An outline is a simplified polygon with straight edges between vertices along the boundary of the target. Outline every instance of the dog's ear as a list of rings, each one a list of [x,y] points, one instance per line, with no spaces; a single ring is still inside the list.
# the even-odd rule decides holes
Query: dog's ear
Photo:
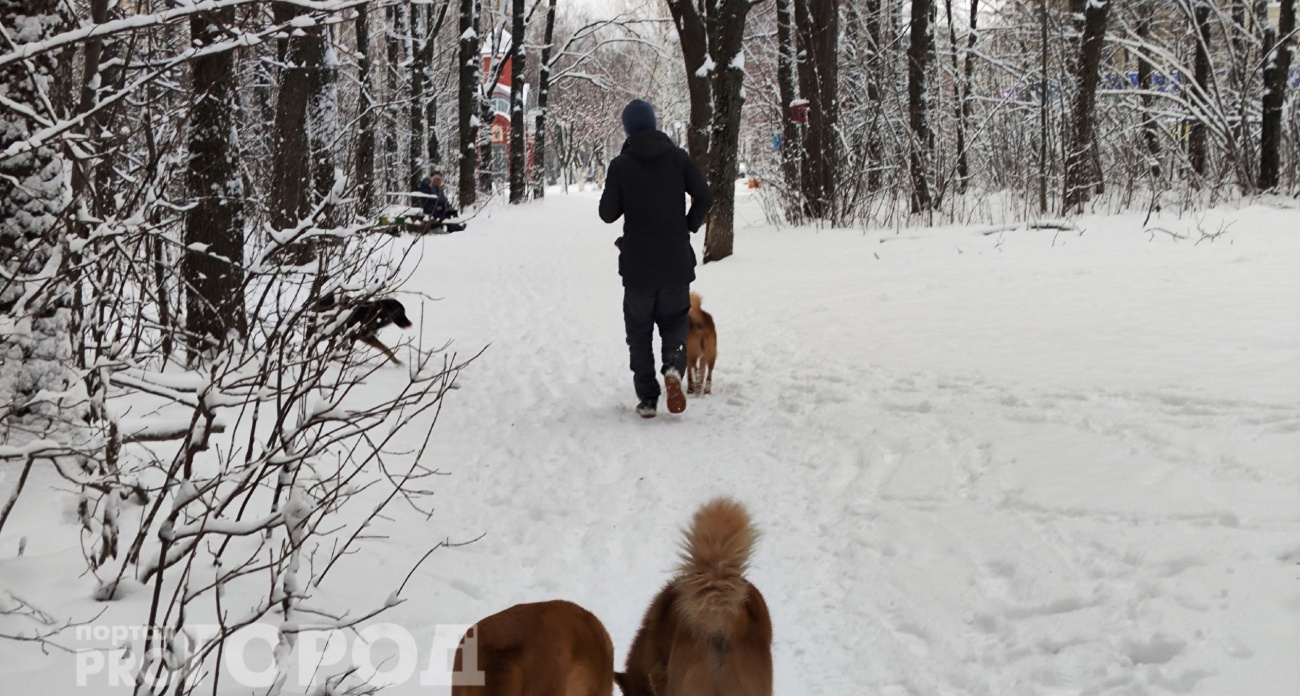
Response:
[[[626,683],[627,677],[626,673],[618,672],[614,672],[614,679],[620,690],[625,696],[629,693],[627,684]]]

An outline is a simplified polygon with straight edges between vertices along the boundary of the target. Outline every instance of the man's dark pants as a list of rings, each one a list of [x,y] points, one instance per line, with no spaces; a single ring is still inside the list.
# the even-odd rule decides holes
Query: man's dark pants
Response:
[[[689,283],[655,288],[625,288],[624,301],[624,318],[634,384],[638,398],[642,400],[658,400],[660,388],[656,373],[653,349],[653,330],[657,324],[662,342],[663,372],[675,367],[679,375],[684,375],[686,370],[686,357],[685,346],[689,329]]]

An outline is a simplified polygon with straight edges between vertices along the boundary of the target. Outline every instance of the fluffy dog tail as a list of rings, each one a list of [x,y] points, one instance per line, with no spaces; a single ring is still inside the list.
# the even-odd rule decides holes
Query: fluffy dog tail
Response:
[[[703,327],[706,323],[704,314],[701,308],[702,297],[695,292],[691,292],[689,296],[690,300],[690,308],[688,314],[689,320],[691,325],[697,328]]]
[[[749,591],[749,583],[744,577],[753,547],[759,535],[744,507],[734,500],[723,497],[708,502],[696,512],[691,526],[686,532],[681,552],[682,561],[675,583],[679,593],[677,605],[682,619],[700,635],[724,634],[743,610]]]

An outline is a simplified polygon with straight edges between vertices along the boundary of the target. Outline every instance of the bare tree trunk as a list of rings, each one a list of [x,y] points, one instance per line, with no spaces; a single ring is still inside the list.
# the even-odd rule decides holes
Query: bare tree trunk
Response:
[[[1197,40],[1195,49],[1194,78],[1197,88],[1192,103],[1202,107],[1194,109],[1190,130],[1188,149],[1189,161],[1194,172],[1199,176],[1205,175],[1207,137],[1206,112],[1210,97],[1210,52],[1211,31],[1210,20],[1211,8],[1203,2],[1198,2],[1194,9],[1194,20]]]
[[[971,111],[970,95],[974,65],[974,47],[977,40],[977,21],[979,0],[971,0],[968,35],[963,69],[958,80],[957,38],[952,15],[952,0],[945,0],[950,42],[953,48],[952,59],[956,98],[956,120],[957,174],[956,189],[958,193],[966,193],[969,176],[969,162],[967,142],[967,129]]]
[[[425,123],[424,125],[425,97],[424,89],[428,67],[424,62],[425,56],[424,45],[427,27],[423,24],[421,14],[415,2],[408,2],[406,6],[409,54],[411,62],[409,78],[411,96],[408,119],[409,135],[407,178],[407,191],[414,191],[418,189],[426,168],[423,162]]]
[[[368,219],[374,212],[375,129],[374,100],[371,82],[370,40],[368,14],[369,3],[358,4],[355,25],[360,105],[359,131],[356,157],[357,215]]]
[[[516,204],[524,202],[526,195],[526,170],[524,97],[526,52],[525,47],[525,0],[512,0],[512,38],[510,52],[512,65],[511,94],[509,176],[509,203]]]
[[[182,257],[181,276],[186,287],[186,313],[187,345],[192,361],[210,348],[222,345],[231,331],[243,337],[247,332],[244,298],[243,252],[244,248],[243,189],[239,168],[239,154],[235,120],[236,81],[233,50],[200,56],[193,62],[192,81],[194,104],[190,117],[189,150],[187,182],[193,205],[185,212],[185,251]],[[191,37],[196,45],[209,45],[222,39],[222,26],[232,26],[236,14],[233,7],[195,15],[191,21]]]
[[[718,68],[710,51],[711,30],[706,24],[706,17],[699,12],[692,0],[668,0],[668,5],[678,31],[687,79],[690,103],[690,119],[687,137],[687,150],[698,167],[704,172],[710,172],[710,140],[713,131],[714,87],[714,76]]]
[[[274,123],[274,156],[272,164],[271,221],[274,229],[290,229],[310,213],[311,161],[307,126],[308,110],[314,96],[318,69],[324,57],[324,43],[318,24],[301,29],[288,39],[285,56],[286,65],[281,69],[279,94]],[[300,15],[299,7],[278,2],[273,5],[277,23],[286,23]]]
[[[1296,17],[1295,0],[1282,0],[1279,15],[1278,32],[1273,36],[1271,28],[1266,32],[1265,53],[1268,57],[1265,62],[1264,79],[1266,90],[1263,100],[1259,189],[1266,191],[1277,190],[1281,183],[1281,153],[1283,122],[1283,112],[1286,96],[1285,92],[1291,63],[1291,46],[1295,41]],[[1275,36],[1283,37],[1279,41]]]
[[[1099,78],[1098,70],[1108,17],[1110,0],[1089,0],[1084,11],[1084,27],[1077,80],[1078,88],[1075,104],[1074,124],[1070,146],[1067,153],[1063,209],[1082,211],[1083,204],[1090,198],[1095,182],[1089,180],[1093,171],[1090,159],[1095,101]]]
[[[1233,63],[1231,67],[1236,114],[1236,120],[1232,132],[1239,182],[1244,192],[1254,193],[1258,173],[1255,146],[1250,132],[1249,95],[1253,76],[1252,55],[1252,44],[1249,40],[1248,21],[1248,0],[1231,0],[1232,20],[1232,34],[1230,43],[1232,47]]]
[[[881,84],[884,71],[882,58],[884,43],[881,20],[883,0],[865,0],[866,14],[865,27],[869,53],[866,65],[866,89],[868,101],[872,110],[870,120],[877,125],[883,120],[883,105]],[[878,127],[873,127],[869,131],[867,145],[867,160],[869,168],[867,175],[867,186],[869,190],[875,191],[880,189],[882,185],[883,151]]]
[[[329,199],[336,180],[335,149],[339,142],[339,125],[337,85],[335,79],[338,61],[333,52],[331,36],[334,24],[324,24],[319,33],[321,59],[312,72],[310,86],[311,91],[307,115],[308,142],[312,165],[311,173],[313,185],[311,203],[312,207]],[[338,209],[329,205],[317,222],[318,227],[335,227],[338,223]]]
[[[838,55],[839,13],[837,0],[795,0],[795,19],[799,40],[800,55],[804,57],[799,66],[801,88],[804,96],[809,101],[805,153],[805,177],[802,182],[807,215],[813,218],[828,219],[834,217],[838,154],[835,128],[838,118]]]
[[[426,68],[424,75],[424,91],[426,96],[425,111],[425,137],[427,157],[426,162],[432,168],[439,168],[442,163],[441,145],[437,130],[437,109],[438,99],[435,93],[433,77],[433,54],[435,38],[439,35],[452,0],[442,0],[437,16],[435,17],[433,4],[426,5],[426,34],[423,45],[424,55],[422,61]]]
[[[1155,89],[1153,67],[1144,50],[1139,55],[1137,71],[1139,86],[1143,93],[1141,99],[1143,111],[1142,128],[1143,138],[1146,148],[1150,172],[1153,178],[1159,178],[1161,173],[1160,160],[1160,146],[1157,122],[1152,114],[1153,98],[1151,94]],[[1154,7],[1150,4],[1145,4],[1138,9],[1141,14],[1138,20],[1136,32],[1141,43],[1146,44],[1151,36],[1151,25],[1154,18]]]
[[[404,81],[400,79],[401,45],[399,38],[400,18],[401,12],[398,3],[387,6],[385,29],[385,44],[387,60],[387,75],[386,113],[388,125],[385,131],[384,142],[385,160],[383,166],[383,186],[385,193],[395,190],[400,184],[394,177],[399,176],[403,168],[399,160],[399,147],[398,136],[399,132],[400,106]],[[383,202],[384,207],[390,202],[386,197]]]
[[[786,186],[792,191],[803,191],[800,177],[801,161],[804,156],[798,133],[798,127],[792,118],[791,109],[797,96],[795,81],[795,66],[797,52],[794,45],[791,0],[776,0],[777,35],[778,39],[778,75],[779,115],[782,125],[781,167]]]
[[[932,138],[928,121],[925,79],[934,56],[934,43],[929,23],[932,9],[931,0],[913,0],[911,8],[910,43],[907,51],[908,63],[908,100],[909,122],[912,132],[910,151],[910,170],[912,185],[911,211],[915,213],[931,210],[933,205],[928,182],[929,151]]]
[[[109,212],[105,209],[112,204],[112,197],[106,188],[113,155],[111,111],[101,110],[90,118],[82,130],[87,142],[94,144],[99,156],[74,161],[71,180],[73,198],[89,198],[88,208],[93,216],[101,218]],[[105,56],[105,43],[102,37],[93,37],[86,40],[83,49],[83,68],[78,113],[87,113],[95,106],[97,91],[114,88],[118,76],[122,74],[120,67],[104,65],[118,55]],[[90,4],[90,18],[94,24],[103,24],[110,19],[110,0],[92,0]],[[86,189],[91,187],[90,196],[85,196]]]
[[[1039,202],[1040,214],[1046,214],[1048,209],[1047,189],[1049,121],[1048,114],[1049,97],[1048,92],[1048,27],[1047,0],[1040,0],[1040,69],[1039,92],[1040,103],[1039,114]]]
[[[481,66],[478,12],[475,0],[460,0],[459,41],[458,132],[459,137],[458,158],[459,206],[464,210],[476,203],[477,191],[475,176],[478,162],[477,139],[478,134],[479,86]]]
[[[556,0],[549,0],[545,23],[541,59],[539,67],[538,114],[534,138],[534,157],[533,196],[539,199],[544,197],[547,180],[547,140],[546,135],[548,102],[549,104],[550,64],[553,47]]]
[[[709,30],[709,43],[716,63],[712,89],[713,95],[712,126],[709,142],[708,176],[715,199],[714,205],[709,214],[704,246],[704,263],[720,260],[732,254],[734,243],[734,211],[735,183],[738,173],[738,147],[744,98],[742,88],[745,74],[743,48],[745,21],[751,4],[749,0],[720,0],[706,6],[706,25]]]
[[[489,98],[480,98],[480,141],[479,145],[480,153],[479,186],[480,191],[490,196],[493,192],[493,188],[495,173],[494,155],[491,130],[494,117],[494,109],[490,99],[491,90],[495,90],[495,82],[482,87],[488,91]]]

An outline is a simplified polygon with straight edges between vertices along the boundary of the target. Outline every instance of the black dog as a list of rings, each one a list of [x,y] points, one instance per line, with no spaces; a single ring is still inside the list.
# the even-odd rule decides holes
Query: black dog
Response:
[[[343,328],[351,340],[360,341],[383,352],[392,362],[401,365],[402,363],[389,348],[379,341],[376,335],[378,330],[391,324],[404,329],[410,328],[413,324],[406,315],[404,306],[400,301],[390,298],[384,298],[361,303],[353,308],[343,323]],[[338,302],[332,292],[320,298],[316,305],[316,311],[326,311],[337,306]]]

